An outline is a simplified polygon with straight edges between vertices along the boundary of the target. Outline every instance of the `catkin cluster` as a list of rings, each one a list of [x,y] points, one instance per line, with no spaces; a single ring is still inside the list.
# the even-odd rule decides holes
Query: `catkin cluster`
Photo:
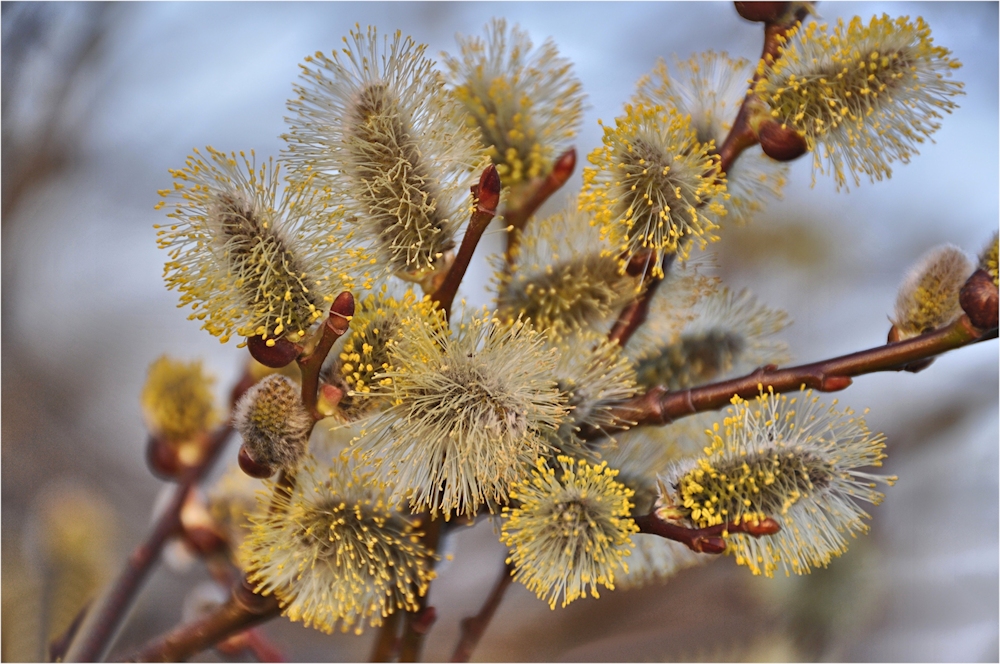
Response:
[[[496,258],[491,306],[452,311],[443,283],[463,274],[473,247],[460,232],[468,219],[516,214],[549,186],[554,159],[576,134],[584,108],[582,85],[550,39],[536,49],[525,31],[496,19],[481,37],[459,37],[460,55],[445,56],[443,72],[413,38],[355,26],[339,51],[309,55],[301,66],[281,159],[258,163],[253,155],[196,150],[162,193],[170,222],[159,227],[158,242],[168,253],[164,280],[207,331],[225,341],[235,334],[289,353],[299,367],[247,373],[255,382],[235,408],[234,423],[252,462],[282,472],[253,508],[237,559],[257,592],[276,596],[287,617],[326,631],[379,625],[395,612],[421,612],[433,577],[440,529],[488,514],[497,515],[513,576],[553,608],[619,585],[636,586],[704,560],[691,537],[660,538],[661,531],[718,535],[737,562],[757,574],[802,573],[829,563],[866,524],[860,501],[877,505],[892,478],[868,472],[884,460],[884,439],[851,411],[824,406],[807,390],[789,398],[764,388],[751,402],[736,398],[722,422],[691,417],[710,436],[692,444],[692,426],[634,427],[643,398],[695,388],[790,359],[789,347],[777,337],[790,318],[746,291],[723,284],[706,249],[731,223],[747,223],[781,193],[787,169],[756,146],[724,147],[732,130],[753,144],[764,125],[794,132],[840,185],[862,173],[879,180],[935,131],[962,86],[945,77],[959,64],[933,42],[923,20],[881,18],[828,27],[809,24],[786,32],[777,55],[758,64],[711,52],[652,69],[591,152],[579,194],[563,210],[517,228],[504,256]],[[926,334],[962,316],[959,293],[974,267],[961,250],[944,246],[925,258],[901,288],[893,328],[900,339]],[[153,435],[176,441],[202,433],[215,422],[209,383],[199,367],[161,360],[154,364],[141,401]],[[232,487],[212,494],[213,513],[226,533],[247,516],[247,490]],[[491,161],[504,187],[499,211],[484,208],[476,183]],[[348,289],[356,299],[353,316],[327,320],[334,297]],[[979,267],[997,282],[997,236],[979,257]],[[765,520],[781,528],[763,535],[746,529]],[[335,444],[309,446],[317,427]]]

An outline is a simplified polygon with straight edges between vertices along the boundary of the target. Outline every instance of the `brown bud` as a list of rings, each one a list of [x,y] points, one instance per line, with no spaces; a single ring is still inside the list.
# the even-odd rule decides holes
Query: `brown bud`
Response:
[[[179,458],[178,449],[163,439],[151,436],[148,441],[146,451],[147,464],[154,476],[163,480],[177,480],[185,468]]]
[[[852,384],[852,378],[845,376],[826,376],[821,380],[820,389],[825,392],[839,391],[845,389]]]
[[[302,349],[299,345],[284,338],[273,338],[266,340],[259,336],[247,337],[247,347],[252,357],[265,366],[272,368],[281,368],[291,363],[298,356]],[[268,341],[274,341],[272,345],[268,345]]]
[[[338,295],[331,306],[330,314],[325,324],[339,336],[345,334],[349,326],[349,319],[355,314],[355,301],[352,293],[348,291],[344,291]]]
[[[570,148],[558,158],[553,167],[550,177],[561,186],[570,178],[575,168],[577,157],[575,148]]]
[[[213,529],[205,526],[198,525],[184,528],[184,539],[186,544],[196,553],[202,556],[210,555],[223,549],[226,545],[226,540],[217,532]]]
[[[626,265],[625,272],[630,276],[641,276],[645,274],[648,267],[656,261],[656,251],[652,249],[644,249],[637,252],[631,257]]]
[[[478,195],[477,211],[491,215],[495,214],[499,201],[502,186],[500,178],[496,168],[492,163],[482,173],[477,191]]]
[[[772,120],[768,120],[762,124],[758,130],[758,138],[762,149],[766,155],[778,161],[791,161],[803,155],[807,150],[807,145],[804,138],[793,128]]]
[[[275,469],[267,465],[257,463],[250,455],[245,446],[241,446],[238,457],[238,463],[243,472],[252,477],[262,479],[266,479],[274,475]]]
[[[344,390],[334,385],[325,383],[320,386],[317,404],[317,409],[324,417],[328,417],[334,414],[338,405],[343,398],[345,393]]]
[[[757,537],[773,535],[781,530],[780,524],[772,518],[768,517],[756,522],[750,522],[746,523],[744,529],[746,533],[752,536]]]
[[[749,21],[771,23],[776,21],[784,15],[788,10],[790,2],[734,2],[736,10],[741,17]]]
[[[982,330],[990,330],[998,327],[998,289],[987,270],[980,269],[975,271],[960,290],[959,301],[962,308],[966,313],[973,325]]]
[[[426,634],[437,620],[436,608],[432,606],[428,606],[419,612],[411,625],[413,631],[419,634]]]
[[[694,540],[692,544],[693,550],[700,553],[713,554],[719,554],[724,553],[726,546],[725,540],[721,537],[699,537]]]

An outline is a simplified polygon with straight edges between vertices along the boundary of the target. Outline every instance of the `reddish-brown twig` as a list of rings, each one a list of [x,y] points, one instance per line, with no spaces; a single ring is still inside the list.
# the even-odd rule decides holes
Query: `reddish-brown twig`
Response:
[[[652,276],[656,258],[656,252],[650,250],[638,253],[631,260],[626,268],[626,273],[634,275],[642,275],[643,281],[643,289],[637,298],[623,308],[609,334],[609,340],[623,346],[629,341],[631,337],[647,319],[650,305],[663,279]],[[664,275],[668,274],[673,265],[676,254],[672,253],[663,256],[661,265]]]
[[[404,620],[402,636],[400,642],[400,662],[417,662],[420,658],[425,638],[436,619],[436,611],[434,607],[426,605],[429,592],[429,587],[424,595],[417,600],[419,605],[416,611],[406,613]],[[432,552],[437,550],[442,532],[442,518],[430,520],[430,516],[425,513],[422,518],[424,528],[423,543],[428,550]]]
[[[450,315],[451,308],[458,289],[463,279],[479,241],[496,212],[501,189],[500,177],[494,165],[490,164],[483,172],[475,193],[476,207],[471,216],[469,224],[457,255],[441,285],[436,289],[432,297],[437,306],[445,312],[446,317]]]
[[[398,611],[396,611],[385,618],[383,623],[378,632],[369,661],[374,662],[387,662],[392,661],[395,657],[400,645],[399,629],[402,613]]]
[[[718,171],[719,177],[724,177],[741,153],[758,142],[758,138],[750,123],[751,114],[755,105],[759,103],[754,95],[748,94],[745,98],[730,130],[716,152],[719,158]],[[644,289],[636,299],[623,308],[609,335],[610,340],[624,346],[635,332],[646,320],[650,304],[662,279],[658,279],[651,274],[652,261],[645,257],[644,264],[647,268],[643,272]],[[767,60],[774,59],[779,47],[779,38],[788,32],[805,17],[807,9],[801,8],[787,22],[766,23],[762,58]],[[664,277],[668,273],[674,258],[673,253],[662,258]],[[760,75],[755,73],[750,85],[751,91]]]
[[[468,662],[474,650],[488,626],[513,580],[513,567],[512,563],[506,563],[503,568],[484,604],[476,615],[463,619],[460,626],[461,635],[450,660],[452,662]]]
[[[566,183],[571,176],[575,168],[577,158],[575,148],[570,148],[557,159],[548,175],[533,185],[533,189],[526,197],[521,205],[514,209],[509,209],[504,212],[504,221],[511,227],[511,231],[508,235],[505,256],[508,265],[513,261],[517,246],[520,240],[520,234],[525,228],[529,220],[548,199]]]
[[[302,375],[301,392],[303,404],[317,422],[322,416],[317,409],[320,370],[334,343],[348,331],[350,318],[354,315],[355,303],[353,295],[347,290],[338,295],[331,306],[330,313],[323,326],[320,339],[315,348],[306,355],[296,359]]]
[[[235,634],[216,645],[217,650],[224,654],[232,656],[238,656],[247,652],[259,662],[275,662],[280,663],[286,661],[282,652],[256,628],[251,628]]]
[[[766,518],[756,522],[742,522],[738,524],[731,523],[696,529],[688,528],[669,523],[661,519],[654,512],[634,519],[641,533],[653,534],[682,543],[697,553],[720,554],[724,552],[726,547],[724,533],[745,533],[755,537],[772,535],[780,531],[780,526],[774,519]]]
[[[619,422],[619,427],[605,427],[600,431],[582,431],[582,438],[595,438],[636,425],[663,425],[685,416],[721,408],[729,403],[735,394],[748,399],[771,387],[776,392],[794,391],[803,386],[825,392],[839,391],[849,386],[854,376],[885,371],[899,371],[916,361],[926,359],[963,346],[997,337],[997,329],[983,331],[973,326],[966,315],[936,331],[908,340],[892,343],[814,363],[781,369],[769,364],[743,377],[688,389],[671,392],[662,387],[655,387],[647,392],[611,407],[611,411]]]
[[[148,537],[131,554],[124,569],[107,594],[95,608],[93,614],[86,617],[66,653],[65,661],[96,661],[103,655],[131,604],[159,556],[167,541],[181,530],[180,513],[190,490],[204,477],[224,448],[233,430],[229,424],[217,430],[211,437],[202,463],[188,472],[185,477],[175,488],[169,504],[160,517]]]
[[[762,74],[756,70],[749,85],[750,94],[745,97],[729,132],[717,150],[720,160],[719,171],[723,174],[728,172],[739,155],[745,150],[758,142],[758,137],[750,124],[750,117],[755,105],[759,103],[752,91]],[[797,8],[794,14],[775,22],[765,22],[765,36],[761,59],[771,63],[777,55],[780,47],[780,39],[802,21],[810,9],[804,5]]]
[[[196,621],[180,626],[164,636],[157,639],[129,657],[127,661],[144,662],[159,662],[182,661],[237,633],[273,618],[281,612],[278,601],[273,595],[265,596],[255,594],[245,582],[234,585],[233,591],[228,601]]]

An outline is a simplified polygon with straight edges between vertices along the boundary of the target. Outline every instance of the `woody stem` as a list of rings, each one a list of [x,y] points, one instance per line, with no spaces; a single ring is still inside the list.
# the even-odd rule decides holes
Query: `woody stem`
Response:
[[[465,618],[461,623],[461,635],[450,660],[452,662],[468,662],[473,652],[486,630],[495,613],[502,601],[506,591],[513,582],[513,565],[506,562],[503,568],[481,609],[476,615]]]
[[[583,438],[596,438],[635,426],[667,424],[679,418],[724,407],[736,395],[745,398],[753,398],[763,390],[773,389],[775,393],[792,391],[807,387],[825,392],[838,391],[850,386],[853,377],[878,372],[903,370],[913,362],[934,357],[950,350],[997,337],[997,328],[986,331],[976,328],[965,314],[948,326],[912,339],[887,344],[818,362],[782,369],[768,365],[742,377],[678,391],[670,391],[659,385],[645,393],[611,406],[611,411],[618,422],[617,426],[604,427],[602,431],[581,431]]]
[[[484,170],[478,186],[475,191],[476,207],[471,216],[469,224],[458,253],[444,280],[431,297],[438,308],[444,311],[445,315],[449,317],[455,296],[468,268],[477,245],[488,225],[495,215],[501,188],[500,179],[495,167],[491,164]]]

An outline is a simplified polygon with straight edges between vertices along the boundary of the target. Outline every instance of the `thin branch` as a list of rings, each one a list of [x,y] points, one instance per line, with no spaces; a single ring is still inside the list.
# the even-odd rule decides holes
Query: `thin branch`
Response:
[[[388,662],[394,659],[400,645],[399,630],[402,613],[398,610],[386,617],[378,632],[369,661],[374,662]]]
[[[852,384],[852,377],[876,372],[905,370],[910,363],[934,357],[950,350],[997,337],[997,329],[986,331],[976,328],[965,315],[948,326],[912,339],[888,344],[810,364],[782,369],[768,365],[740,378],[672,392],[658,385],[645,393],[610,407],[619,426],[604,427],[602,431],[583,431],[582,437],[591,439],[635,426],[667,424],[681,417],[719,409],[727,405],[735,394],[749,400],[770,387],[776,392],[796,391],[803,386],[826,392],[840,391]]]
[[[513,583],[513,567],[511,563],[506,562],[490,593],[478,614],[463,619],[461,623],[461,635],[450,660],[452,662],[468,662],[474,650],[477,646],[495,613],[502,601],[508,587]]]
[[[609,334],[609,340],[623,347],[643,323],[647,320],[650,305],[663,279],[652,276],[656,255],[654,251],[645,251],[635,255],[626,268],[626,273],[636,275],[641,274],[643,278],[643,289],[637,298],[623,308]],[[664,275],[668,274],[672,267],[676,257],[675,253],[664,254],[661,265]]]
[[[758,138],[749,120],[754,109],[761,102],[751,93],[761,74],[755,73],[732,127],[718,149],[717,154],[719,158],[718,173],[720,178],[725,176],[741,153],[758,142]],[[662,280],[653,276],[648,268],[653,264],[647,257],[645,263],[648,269],[642,272],[644,285],[644,291],[621,311],[608,338],[624,347],[636,330],[646,321],[650,304]],[[788,32],[806,16],[808,9],[803,7],[798,9],[789,22],[781,23],[768,23],[765,27],[765,36],[761,58],[770,61],[775,57],[779,48],[779,38]],[[664,277],[669,270],[674,258],[673,253],[662,257]]]
[[[499,175],[494,165],[490,164],[483,172],[475,192],[476,207],[471,216],[470,222],[455,260],[441,284],[432,295],[432,299],[445,313],[446,317],[450,315],[451,308],[458,289],[464,277],[480,238],[495,215],[500,196],[501,186]]]
[[[355,303],[353,295],[347,290],[338,295],[331,306],[330,313],[323,326],[320,340],[312,351],[297,360],[301,373],[301,390],[302,402],[306,409],[317,421],[323,417],[317,409],[320,370],[334,343],[348,331],[350,318],[354,315]]]
[[[223,654],[231,656],[239,656],[245,653],[251,655],[257,662],[285,662],[286,660],[282,652],[256,628],[251,628],[238,633],[217,644],[216,649]]]
[[[51,641],[49,645],[49,661],[56,662],[65,661],[64,657],[73,639],[82,625],[85,617],[93,604],[93,600],[88,600],[79,611],[65,632]]]
[[[237,633],[241,632],[279,615],[280,609],[278,600],[272,595],[264,596],[255,594],[243,581],[235,585],[228,601],[200,619],[177,628],[130,656],[126,661],[141,662],[159,662],[182,661]]]
[[[123,571],[97,608],[85,618],[77,636],[67,650],[65,661],[95,662],[103,655],[137,594],[170,537],[178,533],[181,527],[180,513],[189,492],[206,474],[220,454],[233,431],[230,424],[217,430],[210,438],[204,460],[200,465],[190,470],[182,482],[175,488],[169,504],[144,542],[132,552]]]
[[[654,534],[684,544],[697,553],[720,554],[724,552],[726,547],[724,533],[745,533],[755,537],[768,536],[780,532],[780,526],[774,519],[766,518],[757,522],[744,521],[738,524],[731,523],[696,529],[688,528],[669,523],[659,518],[655,512],[634,519],[640,533]]]
[[[756,84],[763,74],[756,70],[749,84],[748,93],[745,97],[737,115],[729,132],[717,150],[720,161],[719,169],[721,174],[728,173],[736,159],[744,150],[758,143],[758,138],[750,123],[750,117],[754,107],[760,103],[753,91]],[[777,57],[780,47],[780,40],[809,14],[809,8],[803,4],[785,21],[767,22],[765,26],[765,36],[761,59],[769,63]]]
[[[513,262],[517,246],[520,241],[520,235],[526,227],[529,220],[548,199],[566,183],[571,176],[575,168],[577,158],[575,148],[570,148],[557,159],[548,175],[535,184],[534,188],[518,208],[506,210],[504,214],[504,219],[512,228],[507,237],[507,245],[505,255],[508,266]]]
[[[402,638],[400,644],[400,662],[418,662],[420,658],[425,638],[436,619],[436,611],[434,607],[426,605],[430,590],[428,586],[427,592],[418,599],[418,609],[405,615]],[[429,514],[425,514],[424,519],[425,526],[423,538],[423,542],[427,549],[433,552],[437,550],[442,532],[442,519],[433,519],[428,522]]]

